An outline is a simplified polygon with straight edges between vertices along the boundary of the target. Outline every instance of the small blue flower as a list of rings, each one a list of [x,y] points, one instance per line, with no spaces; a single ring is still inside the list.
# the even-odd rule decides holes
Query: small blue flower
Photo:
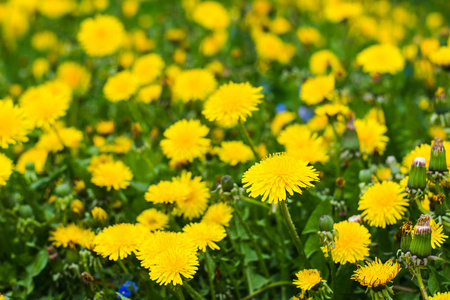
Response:
[[[130,287],[130,285],[133,289],[137,291],[139,289],[135,282],[133,281],[127,280],[129,281],[127,281],[122,285],[125,286]]]
[[[276,105],[276,113],[281,113],[287,110],[287,106],[284,103],[280,103]]]
[[[119,294],[123,295],[125,297],[129,297],[131,295],[131,291],[129,290],[127,286],[123,285],[120,288],[119,286],[119,291],[118,289]],[[120,299],[122,299],[119,296],[117,297]]]
[[[298,109],[298,113],[300,117],[305,123],[309,121],[313,116],[314,115],[314,111],[307,108],[308,107],[302,106]]]

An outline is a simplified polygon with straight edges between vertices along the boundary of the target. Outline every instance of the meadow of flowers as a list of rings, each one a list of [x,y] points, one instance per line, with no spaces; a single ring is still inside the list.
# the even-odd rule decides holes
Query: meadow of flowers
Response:
[[[450,211],[450,94],[450,6],[447,0],[414,1],[356,0],[5,0],[0,1],[0,299],[195,299],[296,299],[450,299]]]

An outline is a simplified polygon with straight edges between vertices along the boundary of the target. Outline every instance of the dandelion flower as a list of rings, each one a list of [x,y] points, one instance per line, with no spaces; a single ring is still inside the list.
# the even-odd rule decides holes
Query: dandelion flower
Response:
[[[295,274],[297,277],[297,279],[293,281],[293,284],[297,286],[297,288],[299,288],[304,292],[312,289],[317,285],[323,281],[322,279],[319,271],[315,269],[304,269],[306,270],[302,270]]]
[[[27,135],[31,129],[31,125],[25,116],[23,110],[18,106],[13,104],[12,100],[8,99],[0,100],[0,148],[7,148],[11,144],[15,144],[19,142],[24,142],[28,141]]]
[[[286,125],[296,119],[297,116],[296,113],[285,111],[283,112],[279,113],[278,112],[272,120],[270,127],[272,132],[274,135],[278,135],[285,125]]]
[[[149,209],[145,210],[137,217],[137,221],[151,231],[162,230],[168,226],[169,218],[167,215],[162,212],[161,212],[154,208]]]
[[[200,3],[194,7],[193,16],[193,20],[204,27],[211,30],[215,30],[224,29],[228,27],[230,22],[230,18],[226,9],[221,3],[213,1],[205,1]]]
[[[429,163],[431,154],[431,145],[423,143],[417,146],[411,151],[407,154],[405,156],[402,161],[402,168],[405,172],[403,173],[408,173],[413,161],[416,157],[422,157],[425,159],[426,167],[428,168]]]
[[[190,223],[183,228],[183,232],[188,236],[201,251],[205,252],[207,246],[213,250],[218,250],[221,248],[214,243],[221,241],[226,235],[225,229],[220,225],[215,224],[199,223]]]
[[[181,162],[187,161],[192,162],[195,158],[199,158],[206,154],[210,145],[210,140],[206,138],[209,130],[206,126],[201,124],[199,120],[187,120],[183,119],[170,126],[164,133],[165,138],[161,142],[162,153],[170,159]]]
[[[100,207],[97,207],[97,206],[92,209],[91,213],[94,220],[100,223],[105,223],[107,220],[108,219],[108,215],[105,210]]]
[[[169,181],[161,181],[155,185],[150,185],[145,195],[145,200],[156,204],[160,203],[164,203],[168,204],[180,201],[186,199],[189,193],[189,188],[183,185],[179,185],[175,182]]]
[[[441,293],[439,292],[430,297],[427,298],[430,300],[449,300],[450,298],[450,292]]]
[[[308,165],[308,162],[289,156],[283,153],[276,153],[257,163],[244,173],[242,180],[244,186],[250,194],[251,197],[263,196],[262,201],[268,199],[269,203],[276,203],[287,199],[287,191],[291,196],[295,192],[302,194],[302,188],[308,188],[313,186],[312,181],[319,181],[318,174],[314,168]]]
[[[114,16],[102,15],[95,16],[97,17],[85,19],[80,26],[80,30],[77,35],[77,38],[83,49],[89,56],[96,57],[100,57],[114,54],[122,44],[125,36],[125,30],[122,23]]]
[[[225,141],[221,143],[221,146],[216,151],[219,156],[220,160],[232,166],[234,166],[240,163],[245,163],[249,161],[255,157],[250,147],[246,145],[240,141]]]
[[[153,53],[149,54],[139,57],[134,63],[132,69],[132,73],[137,79],[139,84],[142,85],[150,83],[160,76],[165,65],[163,60],[160,55]]]
[[[443,226],[438,223],[436,223],[434,219],[431,219],[430,223],[431,229],[431,244],[433,249],[435,249],[441,247],[442,245],[448,237],[443,231]]]
[[[311,57],[309,63],[309,69],[313,75],[326,75],[328,72],[329,67],[333,74],[337,75],[344,72],[343,68],[338,57],[334,53],[329,50],[321,50],[314,53]]]
[[[208,200],[210,197],[209,190],[206,184],[200,176],[192,177],[192,173],[188,172],[183,172],[180,177],[176,177],[173,181],[177,184],[187,187],[188,193],[186,197],[176,202],[176,206],[178,213],[183,215],[187,219],[191,219],[199,217],[203,214],[207,207]]]
[[[398,263],[394,263],[390,260],[383,264],[377,257],[374,262],[370,262],[365,266],[358,265],[358,269],[354,273],[351,278],[359,282],[363,286],[375,288],[379,288],[384,286],[393,280],[397,275],[401,269],[400,265]]]
[[[331,93],[335,87],[335,78],[332,74],[328,76],[318,76],[314,78],[309,78],[302,84],[300,92],[300,99],[309,105],[313,105],[317,104],[321,102],[326,98],[330,97]]]
[[[262,87],[256,88],[252,87],[248,82],[244,83],[236,83],[230,82],[230,83],[222,85],[216,92],[212,94],[206,102],[204,108],[203,113],[208,120],[212,122],[216,122],[225,127],[231,127],[235,125],[240,121],[245,121],[249,115],[250,117],[253,111],[259,110],[257,106],[263,97],[261,93]]]
[[[12,162],[7,156],[2,153],[0,153],[0,187],[6,185],[6,182],[9,178],[12,173],[13,166]]]
[[[331,251],[334,262],[344,264],[349,263],[355,263],[356,261],[363,260],[365,256],[369,256],[369,245],[371,242],[371,236],[366,227],[356,222],[342,221],[333,225],[338,234],[334,239],[335,244]]]
[[[67,128],[57,124],[53,129],[49,129],[44,132],[41,136],[36,146],[49,152],[53,152],[55,153],[62,150],[65,147],[72,149],[78,149],[81,141],[83,137],[83,133],[74,127],[67,127]]]
[[[28,163],[33,163],[35,171],[39,174],[44,172],[42,171],[44,171],[48,153],[46,150],[37,148],[31,148],[21,154],[16,165],[16,169],[21,173],[25,173],[26,165]]]
[[[84,246],[85,241],[91,237],[91,230],[82,228],[74,224],[70,224],[66,226],[60,225],[50,233],[49,241],[50,240],[54,246],[61,247],[61,246],[66,248],[68,247],[73,248],[77,245],[81,245]]]
[[[364,72],[373,74],[376,73],[383,74],[388,73],[395,74],[402,71],[405,65],[405,61],[403,57],[399,48],[394,45],[388,44],[380,44],[371,46],[365,49],[357,55],[356,60],[357,64],[362,66]]]
[[[107,227],[102,232],[98,233],[94,240],[95,245],[94,250],[96,253],[111,260],[117,261],[119,259],[123,259],[130,255],[131,253],[136,252],[138,243],[142,237],[140,234],[142,229],[136,225],[126,223],[122,223]]]
[[[138,82],[136,77],[129,71],[121,71],[110,77],[108,79],[105,85],[104,84],[103,92],[106,98],[112,102],[124,101],[129,99],[137,90],[138,86]]]
[[[82,92],[86,92],[89,87],[91,79],[91,75],[89,71],[83,66],[75,62],[69,61],[61,63],[58,67],[56,77],[59,80],[65,83],[69,86],[74,90],[78,90]]]
[[[386,126],[372,119],[367,119],[362,120],[355,120],[355,125],[358,138],[360,146],[360,150],[366,155],[375,153],[375,151],[382,154],[386,148],[387,143],[390,139],[385,135],[387,131]]]
[[[215,90],[217,86],[217,82],[213,74],[207,70],[201,69],[193,69],[189,70],[183,71],[176,77],[172,90],[173,96],[175,100],[180,100],[184,102],[187,102],[195,100],[204,100],[208,96]]]
[[[212,205],[209,207],[202,219],[202,223],[211,224],[215,224],[227,227],[229,226],[229,222],[232,218],[232,214],[233,210],[230,206],[225,203],[220,202]]]
[[[145,103],[149,103],[158,100],[161,95],[162,89],[162,85],[160,84],[151,84],[146,86],[145,86],[140,89],[137,96],[137,100],[142,102]]]
[[[445,67],[449,67],[450,65],[450,46],[448,45],[440,47],[432,53],[431,54],[429,58],[432,63],[439,66]]]
[[[131,171],[123,162],[119,161],[111,161],[99,165],[93,169],[92,173],[92,177],[91,182],[100,187],[106,187],[108,191],[112,188],[116,190],[128,188],[129,182],[134,177]]]
[[[361,215],[364,220],[368,221],[369,225],[384,228],[388,225],[391,225],[396,223],[402,218],[406,211],[409,204],[408,200],[404,196],[404,189],[397,183],[390,181],[382,181],[384,182],[373,184],[375,185],[369,187],[364,193],[360,200],[358,209],[363,211]]]

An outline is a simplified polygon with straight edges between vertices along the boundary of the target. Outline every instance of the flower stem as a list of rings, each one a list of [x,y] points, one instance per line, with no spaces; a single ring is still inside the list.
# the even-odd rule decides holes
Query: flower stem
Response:
[[[421,213],[426,214],[430,213],[422,206],[422,205],[418,197],[417,198],[416,196],[415,201],[418,207],[421,212]]]
[[[216,299],[216,296],[214,284],[213,280],[214,276],[214,271],[212,267],[211,262],[212,259],[209,254],[208,249],[206,249],[205,254],[205,260],[209,284],[210,285],[211,299],[214,300]]]
[[[330,265],[331,281],[331,288],[334,294],[335,290],[336,272],[336,269],[335,264],[332,257],[331,253],[329,253],[328,260]]]
[[[420,268],[418,267],[416,267],[416,275],[418,282],[419,286],[423,299],[424,300],[428,300],[428,296],[425,288],[421,274]]]
[[[267,290],[277,287],[282,286],[288,285],[292,285],[292,282],[290,281],[280,281],[268,285],[256,291],[250,295],[249,295],[244,298],[241,299],[244,300],[248,300],[255,297],[260,294]]]
[[[334,137],[334,149],[335,155],[336,173],[336,178],[340,177],[341,170],[340,165],[340,144],[338,143],[339,137],[336,127],[336,122],[333,122],[332,126]]]
[[[245,127],[243,122],[241,121],[239,121],[239,128],[246,142],[250,147],[254,155],[255,159],[255,160],[259,161],[260,160],[260,156],[259,155],[256,151],[255,149],[256,149],[254,144],[250,137],[246,128]]]
[[[284,218],[289,233],[294,244],[297,249],[301,262],[301,266],[302,268],[310,266],[305,253],[303,244],[299,236],[298,235],[290,215],[287,205],[287,200],[283,200],[285,201],[280,201],[279,204],[283,218]]]
[[[187,282],[183,282],[183,286],[191,295],[194,300],[207,300],[202,296],[190,286]]]
[[[125,274],[129,274],[129,271],[128,270],[121,259],[119,259],[117,260],[119,265],[122,269]]]

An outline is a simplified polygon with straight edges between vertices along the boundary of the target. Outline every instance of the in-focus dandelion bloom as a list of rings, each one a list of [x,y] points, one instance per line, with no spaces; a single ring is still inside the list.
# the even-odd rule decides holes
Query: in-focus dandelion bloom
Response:
[[[249,161],[255,157],[250,147],[246,145],[240,141],[223,141],[220,147],[215,150],[218,155],[220,160],[232,166],[234,166],[240,163],[245,163]]]
[[[13,164],[11,160],[5,155],[2,153],[0,153],[0,187],[6,185],[6,182],[9,178],[12,173],[13,168]]]
[[[199,176],[192,177],[192,173],[188,172],[183,172],[180,176],[173,179],[176,184],[185,186],[188,190],[188,193],[186,197],[177,201],[176,204],[176,208],[178,213],[183,215],[187,219],[197,218],[203,214],[207,207],[208,200],[210,197],[209,189],[207,186],[206,182],[202,181],[202,178]]]
[[[405,196],[404,189],[398,184],[392,181],[384,181],[380,183],[376,183],[368,188],[364,193],[359,201],[359,205],[358,209],[363,211],[361,214],[364,220],[368,222],[370,226],[380,227],[384,228],[388,225],[396,224],[404,215],[409,205],[409,201]]]
[[[157,79],[160,76],[165,65],[164,61],[160,55],[155,53],[151,53],[153,54],[149,54],[139,57],[134,63],[132,69],[132,73],[137,79],[139,84],[142,85],[150,83]]]
[[[129,100],[129,99],[137,90],[138,86],[138,82],[136,77],[129,71],[121,71],[108,78],[106,84],[104,85],[103,92],[106,98],[111,101],[114,102]]]
[[[114,54],[122,44],[125,36],[125,31],[122,23],[114,16],[102,15],[95,16],[97,17],[85,19],[81,24],[80,30],[77,35],[77,38],[83,49],[89,56],[96,57],[100,57]]]
[[[364,259],[364,257],[369,255],[369,245],[371,242],[371,236],[366,227],[356,222],[342,221],[333,225],[338,234],[334,239],[335,244],[331,251],[334,262],[343,264],[356,262]]]
[[[30,162],[34,164],[34,168],[36,172],[36,173],[40,174],[44,171],[48,153],[46,150],[34,147],[29,149],[23,153],[21,155],[16,165],[16,169],[21,173],[25,173],[26,164]]]
[[[335,78],[332,74],[327,76],[318,76],[314,78],[309,78],[302,84],[300,92],[300,99],[309,105],[313,105],[317,104],[321,102],[325,99],[331,96],[331,92],[335,89]]]
[[[399,48],[394,45],[388,44],[380,44],[371,46],[365,49],[357,55],[356,60],[357,64],[362,66],[364,72],[373,74],[376,73],[382,74],[387,73],[395,74],[402,71],[404,67],[405,61],[401,53]]]
[[[438,223],[433,219],[431,219],[430,224],[432,233],[431,234],[431,244],[433,249],[435,249],[441,247],[442,245],[448,237],[449,236],[445,235],[443,226]]]
[[[227,227],[229,226],[229,222],[232,218],[232,215],[233,211],[232,207],[228,205],[225,203],[219,202],[221,203],[217,203],[210,206],[209,207],[202,219],[202,222],[208,224],[216,224]]]
[[[364,266],[358,265],[358,269],[354,273],[351,278],[359,282],[363,286],[375,288],[383,287],[394,279],[397,275],[401,269],[400,264],[395,263],[390,260],[383,264],[377,257],[374,262],[369,262]]]
[[[249,115],[251,117],[252,112],[258,110],[257,104],[258,105],[263,97],[261,93],[262,87],[254,88],[248,82],[244,83],[236,83],[230,82],[219,87],[217,91],[213,93],[205,103],[203,113],[208,120],[212,122],[216,122],[220,125],[226,127],[231,127],[235,125],[240,121],[245,121]]]
[[[100,187],[106,187],[108,191],[112,188],[116,190],[128,188],[129,182],[134,177],[131,171],[123,162],[119,161],[113,161],[101,164],[94,168],[92,172],[92,177],[91,182]]]
[[[255,198],[262,195],[262,201],[268,200],[269,203],[277,203],[286,200],[287,194],[291,195],[295,192],[302,194],[302,188],[308,188],[313,186],[312,182],[319,180],[317,171],[313,167],[308,166],[308,162],[289,156],[284,153],[276,153],[257,163],[244,173],[242,181],[250,196]]]
[[[142,237],[141,234],[143,229],[138,225],[124,223],[108,226],[102,232],[98,233],[94,240],[95,248],[94,246],[94,251],[102,256],[115,261],[126,258],[129,255],[137,250],[137,245]]]
[[[74,224],[70,224],[66,226],[61,225],[54,229],[50,234],[49,240],[51,241],[54,246],[61,247],[68,247],[73,248],[77,245],[80,245],[86,248],[85,245],[86,241],[91,238],[91,230],[82,228]]]
[[[322,280],[322,279],[319,271],[315,269],[306,269],[300,271],[295,274],[298,278],[293,281],[293,284],[297,286],[297,288],[299,288],[304,292],[310,290],[323,281]]]
[[[217,86],[217,82],[214,76],[210,71],[202,69],[192,69],[190,70],[182,71],[176,78],[174,84],[172,88],[172,93],[175,100],[180,100],[184,102],[187,102],[195,100],[203,100],[207,97],[215,90]]]
[[[20,107],[16,105],[10,99],[0,100],[0,148],[7,148],[11,144],[15,144],[19,142],[24,142],[28,141],[27,135],[31,129],[31,125],[25,116],[23,111]]]
[[[215,30],[224,29],[229,26],[230,18],[226,9],[221,3],[214,1],[203,1],[196,5],[194,9],[192,17],[193,17],[194,21],[206,28],[211,30]]]
[[[191,239],[198,248],[200,250],[204,252],[206,251],[206,246],[213,250],[218,250],[221,248],[214,242],[219,242],[226,236],[226,232],[223,226],[215,224],[209,224],[201,222],[202,223],[191,223],[185,226],[183,230],[187,236]]]
[[[170,126],[169,128],[165,130],[164,135],[165,139],[161,140],[161,145],[162,151],[168,158],[177,162],[192,162],[195,158],[199,158],[206,154],[210,145],[210,140],[205,137],[209,131],[208,127],[201,124],[199,120],[187,120],[183,119]]]
[[[358,138],[360,146],[360,150],[366,155],[375,153],[375,151],[382,154],[386,148],[387,143],[390,139],[385,135],[387,131],[387,127],[372,119],[365,119],[363,120],[355,120],[355,125]]]
[[[160,203],[164,203],[168,204],[184,200],[188,196],[189,192],[189,188],[184,185],[180,185],[175,182],[171,181],[160,181],[159,183],[154,185],[150,185],[147,192],[145,194],[145,200],[156,204]]]
[[[450,300],[450,292],[441,293],[439,292],[437,293],[430,297],[429,295],[428,299],[431,300]]]
[[[154,208],[149,208],[151,209],[144,210],[137,218],[137,222],[141,224],[145,227],[151,231],[162,230],[168,226],[169,218],[169,216],[168,216],[162,212]]]

